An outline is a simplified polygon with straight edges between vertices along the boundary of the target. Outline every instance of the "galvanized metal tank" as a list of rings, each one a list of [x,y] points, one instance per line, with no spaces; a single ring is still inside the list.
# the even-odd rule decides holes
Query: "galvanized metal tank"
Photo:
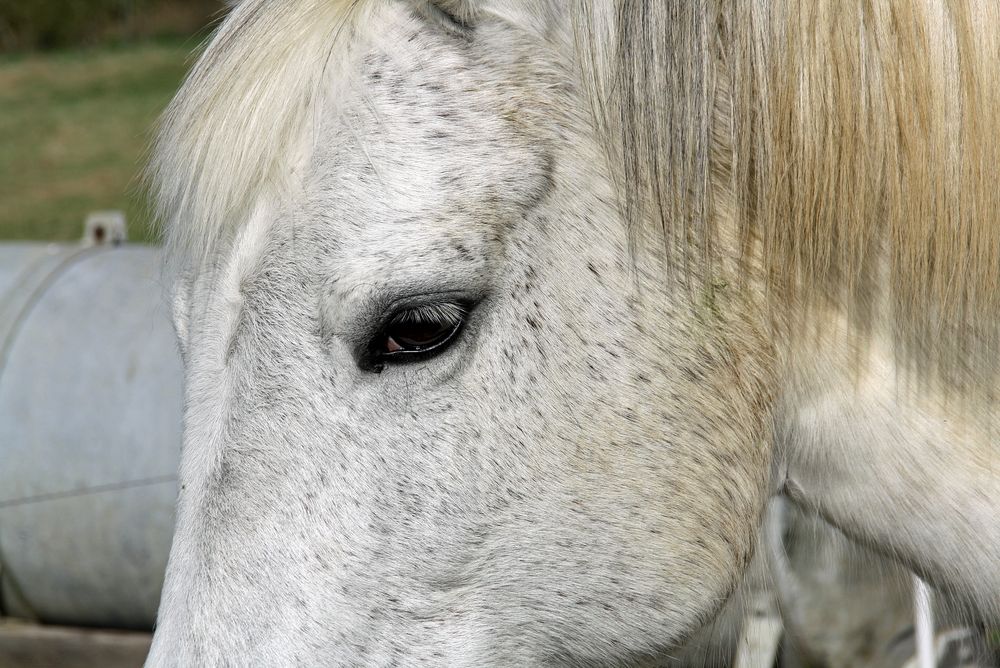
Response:
[[[0,245],[0,601],[3,614],[57,623],[148,629],[154,620],[171,539],[181,432],[182,371],[161,283],[160,250],[141,246],[97,246],[9,243]]]

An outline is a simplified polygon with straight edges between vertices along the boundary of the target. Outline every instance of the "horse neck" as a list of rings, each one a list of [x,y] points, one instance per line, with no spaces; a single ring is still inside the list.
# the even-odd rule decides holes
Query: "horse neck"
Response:
[[[853,538],[899,559],[920,575],[976,606],[988,618],[1000,618],[1000,514],[996,510],[996,499],[1000,498],[1000,459],[990,438],[989,403],[978,406],[948,399],[939,388],[918,383],[896,365],[889,336],[879,331],[862,334],[853,329],[845,317],[824,318],[822,331],[790,331],[781,345],[781,392],[777,404],[775,425],[779,476],[777,482],[795,502],[817,511]]]

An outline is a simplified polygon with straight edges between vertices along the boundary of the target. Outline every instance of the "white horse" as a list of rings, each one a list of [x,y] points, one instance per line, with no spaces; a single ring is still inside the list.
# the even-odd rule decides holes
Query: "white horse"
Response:
[[[1000,465],[991,433],[997,374],[1000,249],[1000,9],[996,0],[901,0],[891,3],[807,0],[244,0],[233,7],[172,104],[159,136],[152,172],[175,270],[175,319],[188,379],[176,531],[149,665],[632,665],[666,656],[719,612],[751,558],[763,507],[781,490],[867,546],[888,554],[990,617],[1000,615]]]

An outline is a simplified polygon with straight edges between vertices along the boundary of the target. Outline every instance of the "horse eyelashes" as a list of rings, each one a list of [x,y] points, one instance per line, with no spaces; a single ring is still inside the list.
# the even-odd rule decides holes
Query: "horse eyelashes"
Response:
[[[413,308],[409,308],[396,313],[389,319],[389,325],[400,324],[440,322],[460,323],[467,316],[467,307],[462,304],[454,302],[447,302],[443,303],[435,303]]]

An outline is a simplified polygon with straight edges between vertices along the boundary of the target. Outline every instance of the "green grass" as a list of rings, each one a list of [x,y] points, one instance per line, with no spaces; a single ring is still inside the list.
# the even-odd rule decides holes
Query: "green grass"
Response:
[[[0,57],[0,239],[74,240],[81,236],[83,219],[90,210],[119,209],[126,211],[131,241],[155,241],[149,208],[141,194],[139,179],[155,120],[172,96],[187,69],[192,42],[151,42],[147,43],[44,54]]]

